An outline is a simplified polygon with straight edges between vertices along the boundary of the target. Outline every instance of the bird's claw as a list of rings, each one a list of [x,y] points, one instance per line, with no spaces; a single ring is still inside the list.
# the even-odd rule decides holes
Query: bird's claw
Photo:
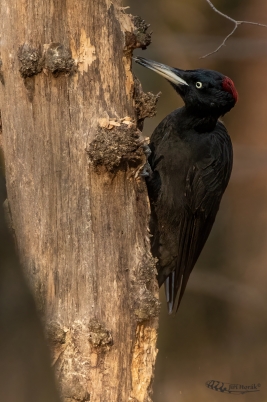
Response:
[[[140,176],[146,178],[151,177],[152,173],[153,173],[151,167],[149,163],[147,161],[143,167],[140,172]]]
[[[142,144],[143,151],[147,158],[148,159],[151,154],[152,151],[151,150],[149,146],[150,145],[145,144],[143,146]]]

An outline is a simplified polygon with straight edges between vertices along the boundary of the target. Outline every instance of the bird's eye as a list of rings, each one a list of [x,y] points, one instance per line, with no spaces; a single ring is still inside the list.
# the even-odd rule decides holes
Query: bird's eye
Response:
[[[196,88],[198,89],[202,88],[202,83],[200,82],[196,82]]]

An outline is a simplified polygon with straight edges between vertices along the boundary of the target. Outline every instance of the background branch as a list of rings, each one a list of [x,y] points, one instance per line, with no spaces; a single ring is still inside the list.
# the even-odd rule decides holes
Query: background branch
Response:
[[[237,29],[239,25],[246,24],[255,25],[263,27],[267,27],[267,25],[265,24],[258,23],[249,21],[238,21],[232,18],[218,10],[213,4],[210,0],[206,0],[207,2],[214,11],[218,14],[232,22],[234,25],[234,27],[232,31],[228,34],[220,45],[213,51],[201,57],[202,59],[207,57],[217,52],[224,46],[226,42],[234,33]]]

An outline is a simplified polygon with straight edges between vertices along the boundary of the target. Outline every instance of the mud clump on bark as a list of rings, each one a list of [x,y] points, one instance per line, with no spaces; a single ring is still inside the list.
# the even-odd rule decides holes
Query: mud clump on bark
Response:
[[[63,45],[59,43],[52,43],[46,48],[45,57],[45,64],[44,68],[49,71],[55,76],[57,76],[61,73],[69,74],[76,71],[76,67],[74,59],[72,57],[70,50]]]
[[[102,324],[96,319],[92,319],[89,324],[89,341],[93,348],[98,350],[99,351],[108,351],[109,349],[113,344],[113,339],[111,334],[110,331],[105,328],[103,324]]]
[[[43,67],[43,59],[39,50],[30,46],[29,44],[25,43],[25,44],[19,47],[18,54],[18,58],[21,64],[20,68],[19,69],[20,73],[23,78],[31,77],[41,72]]]
[[[25,79],[31,77],[38,74],[44,70],[44,72],[50,72],[56,77],[61,73],[69,74],[76,71],[77,67],[69,49],[62,44],[53,42],[48,45],[44,45],[44,49],[43,54],[37,49],[32,47],[26,43],[19,48],[18,53],[18,58],[21,65],[19,69],[21,76]]]
[[[133,307],[134,313],[137,319],[137,322],[143,322],[148,320],[154,317],[158,317],[160,312],[160,304],[159,300],[155,297],[153,295],[144,285],[143,287],[139,287],[134,289],[135,297],[135,302]]]
[[[146,92],[148,93],[143,92],[141,84],[138,78],[134,77],[134,92],[135,106],[136,116],[138,124],[138,128],[142,131],[144,119],[146,118],[150,118],[155,116],[157,112],[156,106],[161,94],[161,92],[157,93],[156,95],[150,92]]]
[[[126,31],[125,34],[125,53],[129,52],[131,53],[134,49],[138,48],[145,49],[149,46],[152,40],[151,41],[152,32],[147,33],[147,29],[148,29],[150,25],[145,22],[140,16],[131,16],[134,27],[134,28],[133,32]]]
[[[107,171],[114,173],[119,169],[127,169],[127,167],[136,167],[142,163],[144,158],[143,150],[140,144],[139,136],[140,132],[134,127],[126,127],[122,124],[121,126],[115,126],[111,129],[107,129],[99,126],[95,139],[92,141],[87,150],[88,155],[96,170],[102,166],[104,166]]]
[[[146,256],[140,264],[137,271],[137,276],[139,283],[145,284],[149,284],[154,278],[157,274],[157,270],[156,266],[158,259],[151,256],[150,257]]]
[[[136,273],[136,283],[131,290],[132,298],[132,307],[138,323],[143,322],[148,320],[159,315],[160,311],[160,303],[158,299],[153,296],[153,286],[155,277],[157,273],[156,264],[157,260],[151,256],[150,257],[146,256],[140,264]]]

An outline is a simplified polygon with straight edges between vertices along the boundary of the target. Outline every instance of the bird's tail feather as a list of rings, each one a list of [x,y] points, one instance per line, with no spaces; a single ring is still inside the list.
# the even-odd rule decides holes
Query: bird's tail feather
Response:
[[[170,274],[166,279],[164,283],[165,288],[165,292],[168,309],[169,314],[171,314],[173,311],[174,306],[175,302],[175,295],[174,291],[175,279],[175,271],[174,271],[170,273]]]
[[[198,256],[194,250],[195,246],[193,239],[195,238],[195,232],[196,228],[194,219],[193,218],[185,225],[186,219],[183,220],[181,228],[182,238],[179,256],[177,259],[175,269],[171,272],[167,278],[168,282],[168,287],[172,290],[169,297],[170,301],[167,301],[169,314],[170,314],[174,311],[177,312],[184,294],[185,290],[190,274]]]
[[[179,280],[180,285],[178,291],[175,287],[176,281],[176,275],[177,275],[176,271],[172,271],[166,279],[164,283],[165,288],[165,292],[168,310],[168,313],[172,315],[173,311],[177,312],[184,294],[185,290],[189,277],[185,278],[184,279],[183,274]]]

